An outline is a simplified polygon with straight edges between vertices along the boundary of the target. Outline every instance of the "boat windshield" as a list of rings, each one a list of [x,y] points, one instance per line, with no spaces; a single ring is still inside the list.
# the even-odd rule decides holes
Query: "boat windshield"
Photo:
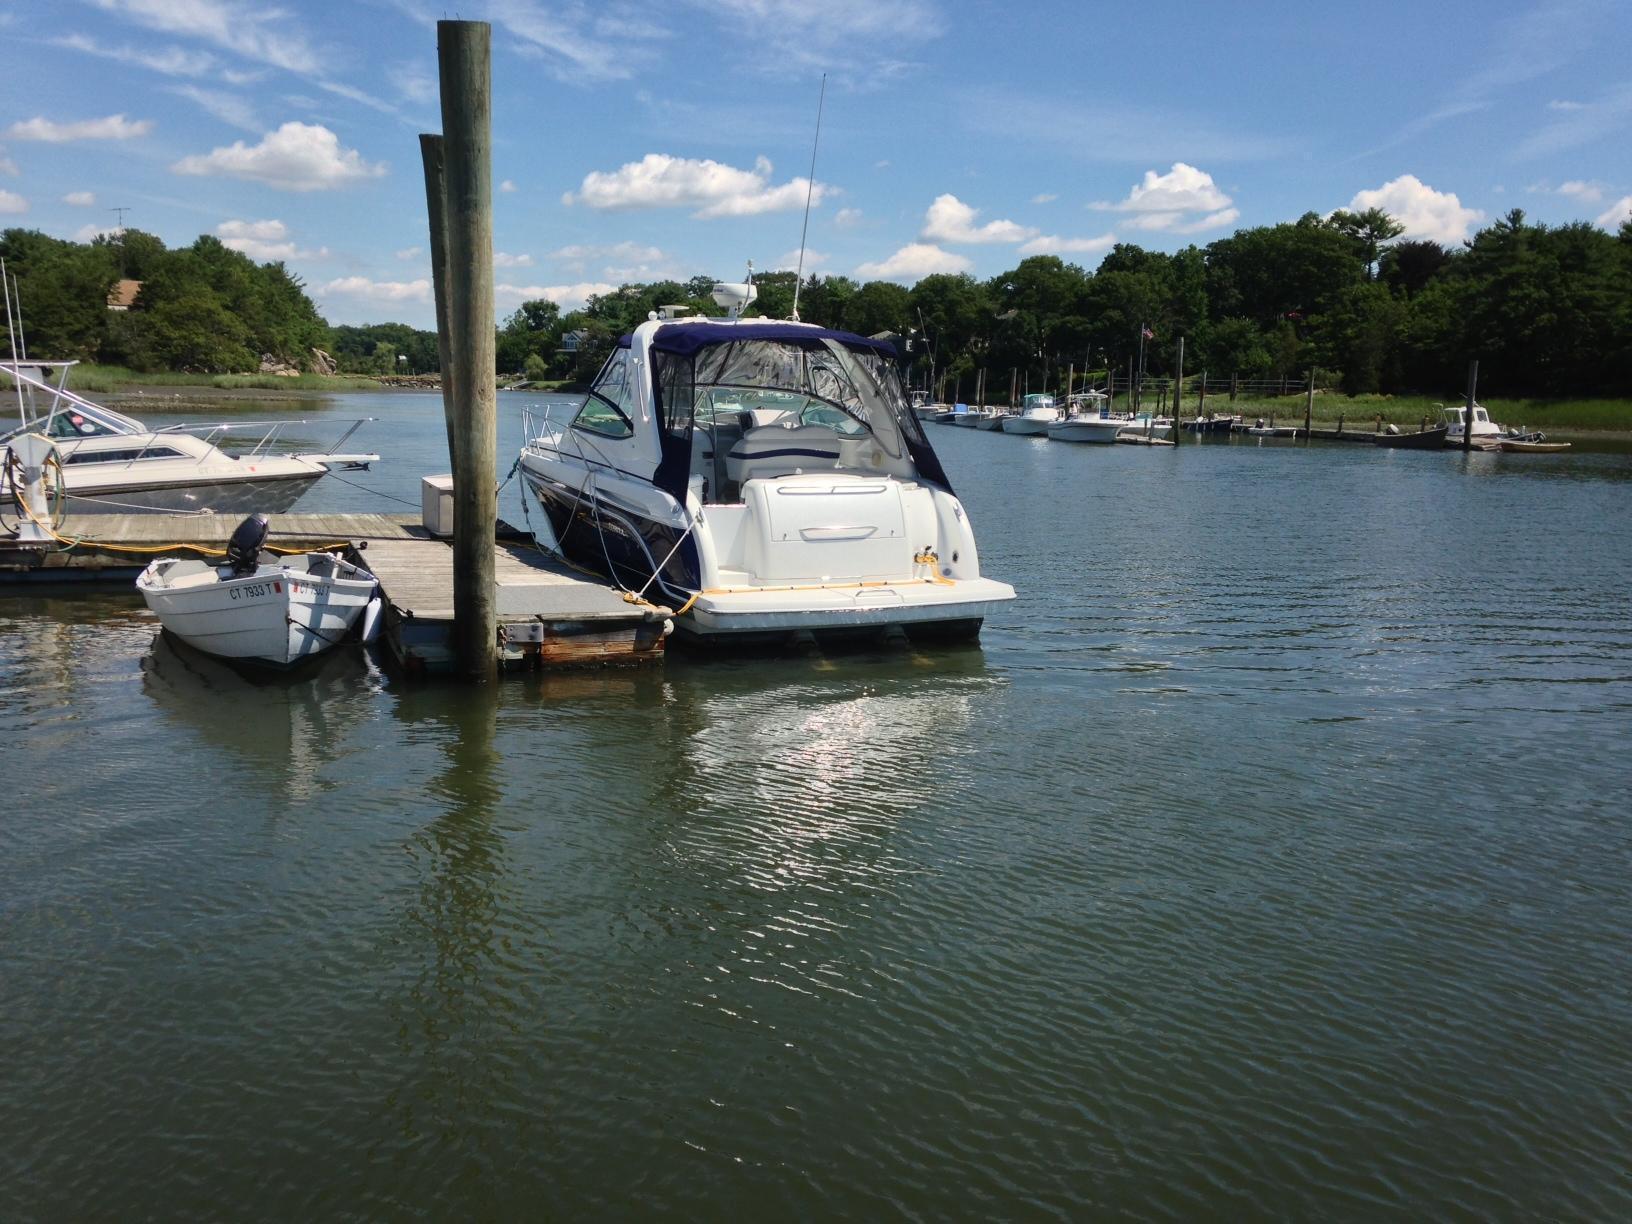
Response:
[[[655,370],[665,433],[689,455],[689,478],[702,481],[712,501],[738,496],[743,481],[757,475],[824,469],[913,477],[919,473],[914,462],[915,447],[928,448],[917,419],[909,408],[893,362],[881,351],[824,337],[750,338],[702,346],[692,353],[657,352]]]

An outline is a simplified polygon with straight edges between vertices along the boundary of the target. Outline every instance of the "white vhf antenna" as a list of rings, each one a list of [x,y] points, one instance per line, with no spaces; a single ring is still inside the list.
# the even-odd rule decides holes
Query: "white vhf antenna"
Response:
[[[802,278],[802,267],[808,232],[808,223],[813,196],[815,168],[823,108],[825,103],[825,85],[826,73],[821,77],[821,87],[809,177],[807,181],[807,199],[801,236],[801,243],[796,271],[796,279],[792,315],[792,321],[799,321],[798,305]]]

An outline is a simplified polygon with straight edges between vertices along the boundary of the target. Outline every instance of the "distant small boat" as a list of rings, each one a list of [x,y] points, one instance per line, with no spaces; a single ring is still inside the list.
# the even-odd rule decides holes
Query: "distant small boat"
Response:
[[[1045,435],[1050,424],[1060,419],[1060,413],[1051,395],[1032,393],[1024,397],[1020,414],[1006,416],[1001,425],[1003,432],[1020,435]]]
[[[981,417],[975,423],[975,429],[983,431],[995,431],[1001,429],[1003,420],[1010,414],[1005,411],[994,409],[983,410]]]
[[[135,584],[166,630],[200,651],[219,657],[286,667],[338,644],[372,605],[369,621],[378,624],[378,584],[372,573],[323,551],[261,561],[268,525],[265,515],[255,515],[241,523],[229,544],[226,564],[214,565],[197,559],[165,558],[150,563]]]
[[[1499,444],[1499,449],[1504,452],[1517,453],[1553,453],[1569,449],[1571,444],[1567,442],[1551,442],[1539,437],[1532,439],[1503,439]]]
[[[1378,433],[1373,436],[1374,445],[1392,449],[1443,449],[1449,426],[1442,425],[1411,433]]]

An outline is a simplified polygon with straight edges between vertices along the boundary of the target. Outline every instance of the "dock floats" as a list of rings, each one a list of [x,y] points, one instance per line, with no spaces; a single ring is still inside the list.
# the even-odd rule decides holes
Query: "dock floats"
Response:
[[[503,669],[528,669],[634,664],[661,661],[673,616],[666,608],[628,601],[611,585],[571,569],[537,548],[530,537],[500,521],[495,541],[495,590],[498,618],[496,659]],[[385,602],[381,637],[394,659],[410,674],[434,674],[452,671],[453,551],[449,542],[426,531],[417,514],[272,514],[269,544],[280,550],[338,549],[377,576]],[[56,531],[71,544],[31,543],[0,537],[0,590],[25,583],[130,585],[153,557],[223,550],[242,515],[70,515]]]

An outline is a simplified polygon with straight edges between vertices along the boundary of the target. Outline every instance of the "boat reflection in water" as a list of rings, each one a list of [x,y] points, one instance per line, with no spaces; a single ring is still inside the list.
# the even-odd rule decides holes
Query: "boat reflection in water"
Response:
[[[193,732],[229,758],[235,769],[252,771],[253,778],[286,787],[291,800],[310,799],[322,789],[324,769],[344,753],[347,734],[370,717],[369,710],[384,684],[384,677],[361,648],[334,649],[295,673],[238,666],[204,653],[162,631],[153,635],[151,649],[141,662],[143,691],[168,720]]]

